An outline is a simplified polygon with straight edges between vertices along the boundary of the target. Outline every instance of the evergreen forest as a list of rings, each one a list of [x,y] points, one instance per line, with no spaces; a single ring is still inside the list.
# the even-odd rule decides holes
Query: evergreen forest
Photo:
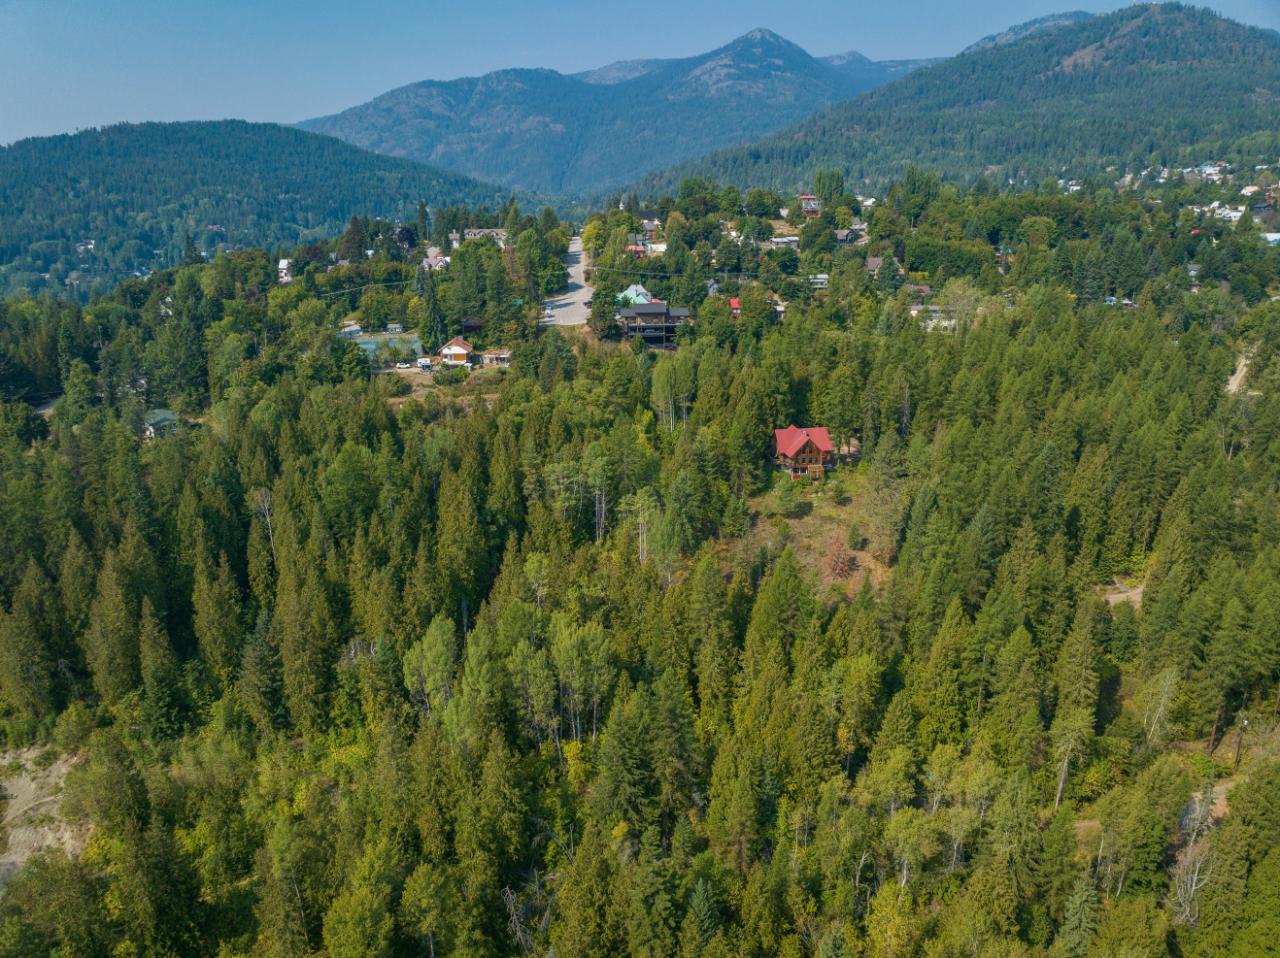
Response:
[[[0,905],[2,958],[544,956],[871,958],[1240,958],[1275,953],[1280,923],[1280,253],[1248,214],[1234,225],[1197,213],[1214,188],[1178,182],[1153,191],[963,188],[914,167],[865,209],[835,169],[819,174],[823,215],[801,226],[798,249],[766,249],[782,196],[691,179],[657,201],[667,252],[638,261],[627,248],[641,225],[634,202],[611,203],[581,227],[595,286],[593,323],[576,331],[540,327],[537,302],[560,287],[570,224],[508,204],[496,213],[458,207],[403,236],[373,208],[294,250],[295,279],[278,283],[273,249],[196,257],[80,301],[16,295],[0,307],[0,733],[7,752],[66,772],[54,815],[71,836],[8,875]],[[512,366],[416,387],[337,334],[350,321],[374,331],[398,323],[433,346],[457,332],[512,351]],[[616,340],[613,299],[632,282],[695,313],[670,352]],[[828,428],[839,460],[821,482],[791,481],[772,465],[773,429],[793,424]],[[431,231],[500,224],[511,246],[467,239],[439,275],[417,266]],[[864,219],[866,243],[837,245],[833,229]],[[172,434],[146,433],[157,406],[175,412]],[[47,419],[31,403],[57,396]]]

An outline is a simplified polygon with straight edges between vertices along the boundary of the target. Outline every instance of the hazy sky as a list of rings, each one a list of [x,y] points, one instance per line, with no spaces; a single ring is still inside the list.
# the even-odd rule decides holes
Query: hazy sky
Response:
[[[184,0],[0,0],[0,142],[122,121],[239,118],[288,122],[343,109],[396,86],[422,79],[447,79],[510,66],[544,66],[571,73],[621,59],[690,55],[712,49],[757,26],[769,27],[819,56],[854,49],[878,59],[949,55],[980,37],[1042,14],[1069,9],[1108,10],[1120,5],[1106,0],[874,0],[630,0],[436,0],[432,2],[333,0],[229,0],[195,3]],[[1207,4],[1241,21],[1280,29],[1280,0],[1220,0]]]

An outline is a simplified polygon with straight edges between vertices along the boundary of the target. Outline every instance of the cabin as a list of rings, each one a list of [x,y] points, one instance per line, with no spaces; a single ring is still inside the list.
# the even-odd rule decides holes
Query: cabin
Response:
[[[819,200],[815,195],[809,194],[802,194],[798,198],[803,216],[807,218],[817,218],[821,213],[821,204]]]
[[[171,410],[160,408],[149,410],[143,417],[143,435],[145,439],[152,440],[175,432],[178,424],[177,416]]]
[[[363,329],[358,323],[352,322],[344,322],[340,327],[338,334],[339,338],[349,339],[353,339],[357,338],[363,334]]]
[[[286,258],[282,258],[278,261],[277,276],[279,284],[288,284],[293,280],[291,259]]]
[[[508,349],[497,349],[484,352],[481,356],[481,365],[487,367],[508,368],[511,363],[511,351]]]
[[[789,424],[788,428],[775,430],[774,447],[778,466],[789,474],[792,479],[803,477],[818,479],[834,464],[834,448],[827,429],[817,427],[803,428]]]
[[[639,338],[652,348],[668,349],[675,347],[679,328],[690,321],[691,310],[683,307],[671,307],[664,302],[638,303],[620,311],[618,321],[621,337],[625,342]]]
[[[469,362],[473,349],[472,345],[460,336],[455,336],[441,348],[440,353],[444,366],[461,366]]]

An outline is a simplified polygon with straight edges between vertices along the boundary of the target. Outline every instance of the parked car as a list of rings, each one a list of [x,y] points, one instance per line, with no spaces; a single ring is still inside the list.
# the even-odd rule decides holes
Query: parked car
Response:
[[[417,365],[420,370],[429,371],[432,369],[432,360],[428,357],[422,357],[417,360]]]
[[[589,308],[593,306],[593,299],[589,298],[585,301],[585,306]]]
[[[396,362],[396,369],[412,369],[412,364],[408,362]]]

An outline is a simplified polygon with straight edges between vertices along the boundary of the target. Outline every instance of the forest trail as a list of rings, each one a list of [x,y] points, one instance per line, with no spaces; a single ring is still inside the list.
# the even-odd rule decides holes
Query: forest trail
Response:
[[[36,760],[43,750],[30,748],[0,752],[0,782],[5,800],[3,816],[4,846],[0,856],[0,895],[14,874],[34,855],[52,849],[60,849],[71,855],[78,853],[86,837],[83,829],[67,822],[60,816],[58,807],[66,775],[73,762],[70,756],[61,756],[47,766]]]
[[[1251,355],[1251,350],[1245,350],[1239,355],[1236,367],[1226,386],[1226,391],[1230,396],[1239,392],[1243,386],[1247,376]]]
[[[1102,594],[1105,601],[1111,606],[1126,602],[1132,605],[1136,610],[1141,609],[1145,588],[1144,584],[1128,585],[1117,577],[1110,586],[1104,587]]]

